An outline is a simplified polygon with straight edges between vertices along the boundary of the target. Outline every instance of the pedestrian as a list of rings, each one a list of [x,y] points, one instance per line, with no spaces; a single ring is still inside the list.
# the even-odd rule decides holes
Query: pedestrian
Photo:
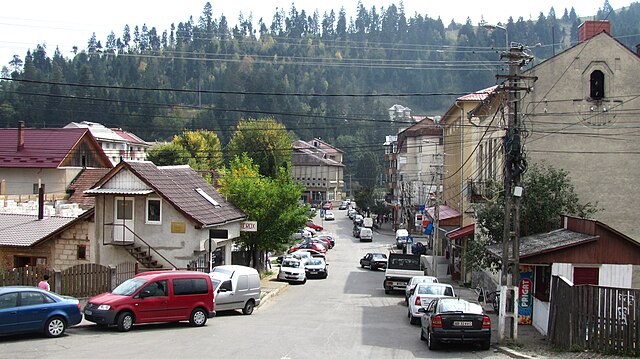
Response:
[[[45,290],[50,291],[50,284],[48,283],[49,277],[49,275],[44,275],[43,280],[40,281],[37,286],[38,287]]]
[[[266,254],[266,264],[267,270],[271,270],[272,269],[271,264],[271,259],[270,259],[272,254],[269,250]]]

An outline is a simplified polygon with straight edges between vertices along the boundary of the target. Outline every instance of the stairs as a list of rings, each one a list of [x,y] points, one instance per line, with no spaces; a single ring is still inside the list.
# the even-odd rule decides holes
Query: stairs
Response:
[[[163,269],[163,265],[159,263],[153,257],[149,251],[144,248],[139,246],[132,245],[124,248],[136,259],[137,262],[141,264],[148,269],[159,270]]]

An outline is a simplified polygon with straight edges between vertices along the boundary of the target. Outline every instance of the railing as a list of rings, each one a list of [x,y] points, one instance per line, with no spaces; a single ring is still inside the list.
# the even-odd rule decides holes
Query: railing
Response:
[[[179,268],[154,248],[151,246],[143,239],[128,227],[124,224],[107,223],[106,226],[110,226],[114,227],[114,231],[112,233],[112,242],[116,243],[119,241],[114,240],[115,227],[119,226],[123,227],[123,234],[122,245],[136,245],[136,239],[143,243],[146,246],[149,253],[154,252],[173,268],[175,269]],[[125,240],[126,235],[127,231],[132,234],[134,238],[133,242]]]

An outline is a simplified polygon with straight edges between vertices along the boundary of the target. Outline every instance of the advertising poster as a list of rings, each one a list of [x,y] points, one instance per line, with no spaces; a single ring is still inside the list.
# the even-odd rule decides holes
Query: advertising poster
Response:
[[[518,311],[518,323],[524,325],[532,325],[533,303],[533,278],[534,270],[533,266],[520,266],[519,286]]]

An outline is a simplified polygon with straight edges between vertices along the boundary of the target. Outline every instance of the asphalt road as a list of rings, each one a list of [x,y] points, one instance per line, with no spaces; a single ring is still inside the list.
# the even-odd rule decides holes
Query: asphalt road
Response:
[[[70,328],[64,338],[48,339],[35,334],[0,338],[0,358],[64,358],[68,359],[81,358],[272,358],[277,359],[324,358],[507,358],[504,354],[480,350],[474,347],[451,347],[435,352],[429,351],[425,343],[419,340],[419,327],[409,324],[403,294],[385,295],[382,286],[384,272],[359,268],[359,258],[371,251],[387,252],[395,240],[391,237],[374,234],[373,243],[361,243],[351,236],[351,224],[344,211],[334,210],[336,221],[322,221],[317,216],[316,221],[324,224],[325,231],[337,235],[336,246],[328,253],[329,275],[327,279],[310,280],[304,285],[292,285],[256,309],[251,316],[244,316],[238,312],[221,313],[201,328],[191,328],[185,323],[135,326],[129,333],[120,333],[112,329],[104,329],[93,326],[81,328]]]

